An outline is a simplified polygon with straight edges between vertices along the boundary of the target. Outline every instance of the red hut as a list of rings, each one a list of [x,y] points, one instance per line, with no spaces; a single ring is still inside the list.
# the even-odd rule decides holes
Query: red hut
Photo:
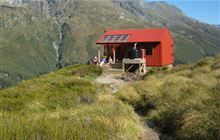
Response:
[[[125,30],[106,30],[102,36],[100,37],[96,43],[98,45],[102,45],[104,48],[104,54],[112,57],[114,62],[116,63],[120,63],[124,60],[122,59],[131,58],[129,59],[141,58],[145,60],[146,62],[146,66],[164,66],[168,65],[173,64],[174,60],[173,47],[173,41],[170,33],[168,29],[166,28],[156,28],[154,29],[147,29]]]

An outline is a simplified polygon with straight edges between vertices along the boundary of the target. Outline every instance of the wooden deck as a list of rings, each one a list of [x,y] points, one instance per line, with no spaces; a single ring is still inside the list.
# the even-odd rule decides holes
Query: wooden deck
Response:
[[[136,65],[138,65],[138,70],[139,74],[145,74],[146,72],[146,60],[141,58],[137,58],[133,59],[125,58],[127,59],[123,59],[122,65],[122,69],[124,73],[128,72],[130,69]],[[129,67],[126,67],[127,64]]]
[[[132,59],[131,59],[125,58],[127,59],[123,59],[122,63],[115,63],[110,65],[112,66],[104,68],[105,71],[119,72],[124,73],[130,72],[131,69],[135,67],[136,68],[138,68],[134,71],[137,73],[141,74],[145,74],[146,72],[146,63],[145,59],[138,58]]]

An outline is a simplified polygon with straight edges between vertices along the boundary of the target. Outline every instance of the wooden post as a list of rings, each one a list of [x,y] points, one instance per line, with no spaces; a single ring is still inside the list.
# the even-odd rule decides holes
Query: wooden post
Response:
[[[104,54],[105,56],[109,56],[107,49],[107,46],[104,46]]]
[[[122,68],[123,74],[125,71],[125,65],[123,61]]]
[[[144,59],[145,59],[145,49],[141,49],[141,58]]]
[[[145,60],[146,53],[145,49],[141,49],[142,57],[143,61],[144,59],[143,68],[143,74],[147,73],[146,72],[146,58]]]
[[[140,75],[142,70],[141,69],[141,63],[139,63],[139,73]]]
[[[113,50],[112,49],[113,53],[113,62],[114,64],[116,60],[115,51],[115,47],[112,48]]]
[[[101,55],[100,47],[98,47],[98,63],[100,63]]]
[[[144,68],[144,75],[146,72],[146,62],[142,65],[144,65],[143,70]]]

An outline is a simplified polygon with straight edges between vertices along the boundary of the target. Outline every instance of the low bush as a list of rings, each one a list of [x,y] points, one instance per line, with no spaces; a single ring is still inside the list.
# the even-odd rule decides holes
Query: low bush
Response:
[[[122,103],[118,100],[113,100],[115,101],[107,100],[109,101],[97,102],[89,106],[81,106],[77,108],[73,108],[69,110],[64,110],[60,109],[53,112],[48,111],[39,113],[33,113],[11,114],[5,113],[1,117],[0,137],[5,140],[18,139],[16,140],[31,139],[40,139],[50,140],[58,139],[56,140],[68,139],[73,140],[86,139],[84,140],[90,139],[103,140],[110,139],[114,139],[135,140],[141,131],[138,127],[138,121],[137,117],[132,108]]]
[[[123,86],[121,90],[120,89],[116,96],[121,100],[124,102],[134,105],[135,105],[139,102],[140,102],[141,97],[132,86]],[[125,89],[127,90],[124,90]]]
[[[127,99],[130,104],[143,115],[144,115],[148,124],[161,133],[161,138],[164,139],[172,138],[173,139],[209,139],[211,140],[220,139],[220,95],[220,67],[217,66],[220,64],[219,57],[218,55],[217,57],[205,59],[196,64],[192,65],[180,65],[176,67],[172,70],[157,70],[147,75],[143,81],[134,82],[128,85],[131,87],[126,87],[125,91],[119,91],[119,95],[122,93],[127,91],[126,89],[136,89],[131,91],[137,96],[141,98],[137,102],[133,103],[131,99]]]
[[[0,91],[0,118],[1,122],[0,129],[0,139],[9,140],[13,139],[20,140],[30,139],[37,140],[77,140],[81,139],[85,140],[89,139],[100,140],[112,139],[131,140],[137,140],[142,131],[138,124],[138,117],[134,112],[132,107],[123,103],[118,99],[113,97],[108,94],[102,92],[108,91],[107,87],[93,84],[89,78],[92,74],[93,78],[101,74],[101,70],[99,67],[84,65],[79,65],[75,66],[71,66],[49,74],[36,78],[32,80],[24,81],[17,86],[6,89]]]
[[[89,65],[76,65],[75,67],[74,65],[74,69],[72,66],[68,67],[65,69],[59,72],[63,73],[62,72],[64,71],[66,75],[70,75],[69,76],[71,75],[83,77],[87,76],[88,77],[92,76],[99,75],[103,72],[102,71],[101,67],[100,67],[93,65],[87,66]]]

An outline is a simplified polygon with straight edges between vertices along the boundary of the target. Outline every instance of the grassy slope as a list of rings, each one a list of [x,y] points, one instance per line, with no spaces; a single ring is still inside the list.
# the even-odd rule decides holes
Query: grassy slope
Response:
[[[161,133],[161,137],[169,137],[177,139],[219,139],[220,123],[220,100],[219,96],[220,84],[220,57],[205,59],[194,65],[179,65],[172,70],[160,69],[152,69],[142,81],[133,82],[120,89],[116,96],[109,94],[109,87],[93,84],[92,80],[102,73],[99,67],[81,65],[71,66],[48,74],[32,80],[24,81],[17,86],[0,91],[0,118],[1,122],[0,131],[0,137],[4,139],[78,139],[137,139],[143,131],[140,127],[137,115],[134,113],[133,108],[145,118],[147,123]]]
[[[17,86],[0,91],[0,118],[1,122],[0,129],[0,138],[5,140],[14,139],[20,140],[27,139],[47,139],[55,140],[70,139],[74,140],[83,139],[91,139],[100,140],[113,139],[135,140],[142,130],[138,126],[138,120],[136,115],[131,107],[123,103],[109,94],[107,94],[109,89],[105,86],[95,85],[91,83],[91,80],[101,74],[101,69],[94,66],[79,65],[65,68],[61,70],[47,74],[35,79],[22,82]]]
[[[182,65],[178,66],[173,70],[159,70],[155,69],[151,71],[149,75],[147,75],[143,81],[134,82],[121,89],[117,94],[118,98],[132,105],[135,109],[145,117],[147,122],[165,137],[168,136],[177,139],[219,139],[220,137],[220,89],[220,56],[217,57],[205,59],[194,65]]]
[[[52,42],[56,40],[58,34],[56,30],[56,27],[51,19],[47,19],[38,17],[33,15],[31,11],[21,7],[14,8],[12,7],[6,7],[2,6],[1,9],[1,29],[0,27],[1,36],[0,45],[1,43],[0,49],[1,53],[0,54],[1,61],[0,62],[0,85],[3,87],[13,84],[23,79],[31,78],[35,75],[38,75],[55,69],[56,64],[55,51],[52,46]]]

